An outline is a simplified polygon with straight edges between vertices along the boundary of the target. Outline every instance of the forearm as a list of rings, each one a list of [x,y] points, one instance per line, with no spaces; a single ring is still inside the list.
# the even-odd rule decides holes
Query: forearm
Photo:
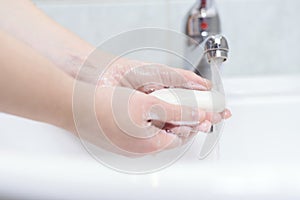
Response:
[[[0,99],[0,112],[10,113],[19,116],[28,118],[39,121],[48,123],[70,130],[71,124],[73,123],[72,112],[72,103],[73,79],[58,69],[46,59],[40,56],[32,49],[4,33],[0,31]]]
[[[16,38],[24,42],[46,57],[66,72],[74,76],[85,58],[94,49],[91,45],[84,41],[74,34],[58,24],[51,19],[40,10],[29,0],[9,0],[11,1],[0,0],[0,28],[11,34]]]

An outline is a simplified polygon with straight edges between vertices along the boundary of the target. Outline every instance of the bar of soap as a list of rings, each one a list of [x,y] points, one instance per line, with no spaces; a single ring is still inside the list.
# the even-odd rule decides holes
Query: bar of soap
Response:
[[[154,96],[168,103],[176,105],[180,105],[192,107],[197,107],[202,109],[208,112],[221,112],[225,110],[225,96],[221,93],[217,91],[204,91],[192,90],[177,88],[173,88],[169,89],[163,89],[152,92],[150,95]]]

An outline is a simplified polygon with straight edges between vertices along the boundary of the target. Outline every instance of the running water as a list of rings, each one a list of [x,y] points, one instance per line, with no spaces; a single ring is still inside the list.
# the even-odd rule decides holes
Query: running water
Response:
[[[223,94],[224,94],[224,90],[221,78],[220,71],[221,65],[222,67],[223,59],[221,58],[214,58],[213,60],[212,58],[210,65],[211,63],[211,80],[213,88],[211,89],[217,91]]]
[[[223,120],[217,124],[214,125],[211,133],[207,134],[203,143],[200,150],[199,159],[203,159],[207,157],[213,150],[215,147],[217,152],[218,150],[218,145],[219,138],[220,138],[224,120]],[[225,94],[221,78],[220,71],[221,66],[223,62],[223,58],[215,58],[213,59],[212,59],[210,64],[211,74],[212,90],[212,91],[216,91],[220,93],[225,96]],[[213,104],[216,105],[218,101],[212,98]],[[225,101],[225,97],[224,100]],[[224,103],[225,106],[225,102]]]

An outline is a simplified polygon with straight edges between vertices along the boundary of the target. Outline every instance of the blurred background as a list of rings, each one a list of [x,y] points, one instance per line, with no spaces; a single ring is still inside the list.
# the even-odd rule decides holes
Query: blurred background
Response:
[[[296,0],[216,0],[216,2],[220,16],[222,28],[222,33],[226,36],[229,41],[230,49],[230,57],[223,70],[223,76],[250,75],[283,74],[300,73],[300,60],[298,57],[298,51],[297,40],[300,33],[300,28],[297,21],[300,17],[298,10],[300,6],[300,1]],[[76,33],[89,42],[94,45],[98,45],[107,39],[121,32],[141,27],[157,27],[166,28],[182,32],[184,29],[184,18],[190,8],[195,2],[195,0],[87,0],[35,0],[34,2],[52,18],[70,30]]]

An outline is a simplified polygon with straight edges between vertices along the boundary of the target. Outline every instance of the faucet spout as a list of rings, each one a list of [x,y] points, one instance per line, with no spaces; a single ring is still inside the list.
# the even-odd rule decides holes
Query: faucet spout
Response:
[[[212,61],[219,61],[215,63],[217,63],[226,61],[228,58],[228,53],[229,49],[227,40],[224,36],[220,35],[221,31],[220,19],[215,5],[214,0],[197,0],[193,7],[190,10],[185,21],[186,25],[185,33],[188,37],[187,43],[186,54],[187,58],[192,58],[194,66],[192,70],[197,74],[207,79],[212,80],[216,80],[213,72]],[[209,147],[213,140],[214,142],[219,134],[219,128],[214,125],[209,132],[214,132],[216,129],[216,134],[209,135],[206,143]],[[211,148],[205,148],[205,150],[202,150],[200,156],[203,158],[210,152]],[[223,91],[223,87],[216,84],[216,88],[222,88]]]
[[[186,21],[186,29],[185,34],[190,38],[187,43],[186,57],[194,56],[194,50],[199,48],[204,47],[204,54],[201,56],[198,55],[201,59],[196,65],[195,73],[209,79],[211,75],[210,72],[210,62],[214,59],[221,59],[223,62],[227,60],[229,50],[227,41],[224,36],[220,35],[221,31],[221,25],[218,12],[217,11],[214,0],[197,0],[189,12]]]
[[[227,40],[223,35],[219,34],[217,35],[211,35],[208,37],[191,52],[188,54],[192,55],[188,57],[192,60],[193,60],[193,64],[195,68],[193,68],[193,71],[197,74],[205,78],[210,80],[212,76],[211,71],[211,62],[215,60],[220,60],[218,61],[225,62],[228,58],[229,50],[229,46]]]
[[[208,37],[205,42],[204,53],[207,57],[208,64],[209,63],[210,63],[212,59],[220,59],[224,62],[227,60],[228,56],[229,48],[228,43],[225,37],[221,35],[216,35]]]

